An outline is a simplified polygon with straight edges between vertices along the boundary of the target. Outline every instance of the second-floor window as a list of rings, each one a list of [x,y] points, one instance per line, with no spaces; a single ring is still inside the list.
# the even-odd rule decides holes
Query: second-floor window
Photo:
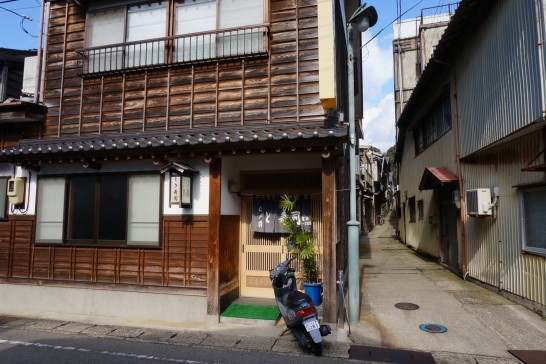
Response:
[[[90,6],[86,22],[86,49],[84,53],[84,73],[110,72],[124,69],[159,66],[168,63],[178,63],[191,62],[261,53],[265,50],[264,28],[260,26],[264,23],[264,0],[171,0],[150,2],[129,2],[129,5],[117,6],[109,2],[98,2],[95,7]]]
[[[415,150],[416,154],[420,154],[437,140],[441,138],[444,134],[452,128],[452,122],[450,96],[447,92],[431,109],[426,115],[419,125],[413,130],[414,136]]]

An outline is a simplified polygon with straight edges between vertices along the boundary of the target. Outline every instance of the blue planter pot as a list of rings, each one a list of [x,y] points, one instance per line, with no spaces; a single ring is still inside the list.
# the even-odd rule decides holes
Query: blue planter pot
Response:
[[[305,293],[310,296],[315,306],[320,306],[322,302],[321,295],[321,287],[323,283],[324,282],[314,283],[309,283],[303,282],[304,288]]]

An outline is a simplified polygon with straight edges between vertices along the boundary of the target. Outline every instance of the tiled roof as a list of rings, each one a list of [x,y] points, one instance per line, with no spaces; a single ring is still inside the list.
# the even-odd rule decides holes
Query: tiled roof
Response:
[[[47,158],[53,155],[60,156],[98,153],[111,154],[135,154],[168,151],[173,149],[198,152],[244,149],[255,149],[294,146],[299,147],[329,145],[334,145],[347,136],[347,126],[326,127],[320,121],[312,124],[267,125],[252,127],[246,126],[227,128],[192,129],[155,132],[127,133],[65,138],[29,139],[20,141],[19,146],[0,150],[0,158],[15,159]]]

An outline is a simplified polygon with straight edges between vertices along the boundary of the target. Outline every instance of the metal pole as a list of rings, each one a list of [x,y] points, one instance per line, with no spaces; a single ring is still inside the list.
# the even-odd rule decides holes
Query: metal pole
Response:
[[[348,227],[348,254],[349,292],[349,317],[350,323],[355,323],[359,322],[360,304],[359,247],[359,223],[356,219],[356,157],[355,159],[356,147],[355,116],[355,104],[354,85],[355,79],[354,75],[353,34],[353,24],[347,23],[347,41],[348,79],[348,109],[349,131],[349,153],[350,207],[350,219],[347,223]]]

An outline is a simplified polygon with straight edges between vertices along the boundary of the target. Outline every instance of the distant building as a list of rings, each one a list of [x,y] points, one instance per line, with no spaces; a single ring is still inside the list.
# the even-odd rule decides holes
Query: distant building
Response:
[[[35,51],[28,51],[0,48],[0,103],[1,103],[10,98],[18,99],[24,94],[22,93],[23,87],[25,62],[25,58],[37,55]]]
[[[379,215],[385,215],[390,209],[391,191],[389,159],[372,146],[360,146],[360,212],[361,230],[366,231],[370,231],[377,225]]]

